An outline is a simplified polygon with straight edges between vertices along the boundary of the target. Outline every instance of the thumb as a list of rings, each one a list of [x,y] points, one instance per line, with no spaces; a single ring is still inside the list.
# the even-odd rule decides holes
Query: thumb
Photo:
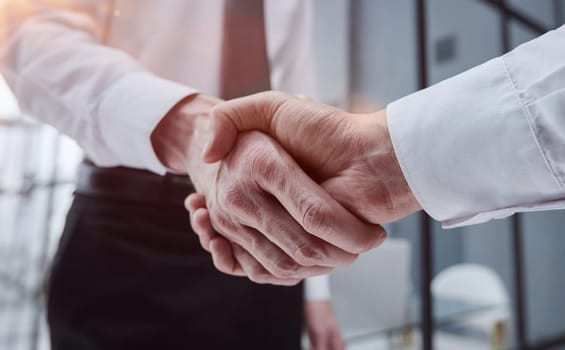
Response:
[[[203,152],[203,158],[205,162],[210,163],[216,162],[222,160],[231,151],[237,139],[238,133],[247,131],[256,130],[274,136],[275,130],[271,129],[273,119],[278,106],[288,99],[288,95],[278,92],[265,92],[221,103],[217,105],[211,110],[210,133],[210,138]]]
[[[204,148],[202,156],[206,163],[213,163],[221,160],[226,157],[236,142],[239,130],[229,117],[229,115],[220,110],[216,107],[212,109],[210,119],[210,134],[208,142]]]

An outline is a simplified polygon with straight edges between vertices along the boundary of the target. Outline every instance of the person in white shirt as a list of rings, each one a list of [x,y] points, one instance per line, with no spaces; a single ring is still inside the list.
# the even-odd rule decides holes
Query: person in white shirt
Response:
[[[275,92],[264,93],[220,104],[213,111],[213,135],[203,155],[209,163],[222,159],[238,141],[238,132],[257,130],[271,135],[336,199],[358,216],[374,224],[394,221],[422,209],[447,228],[481,223],[493,219],[503,218],[518,212],[565,209],[565,45],[565,25],[525,44],[508,53],[454,77],[392,103],[384,110],[372,114],[356,115],[303,98]],[[232,274],[247,270],[248,261],[241,258],[241,247],[233,251],[230,246],[234,233],[224,227],[212,226],[215,208],[207,208],[203,194],[194,194],[188,198],[186,205],[193,217],[193,228],[200,234],[203,245],[212,252],[218,270]],[[315,236],[347,251],[356,252],[373,247],[374,241],[360,239],[353,232],[325,230],[316,225]],[[312,222],[325,225],[334,214],[325,202],[316,202]],[[242,246],[245,250],[252,251],[258,247]],[[342,263],[336,258],[334,267]],[[299,268],[294,274],[302,275]]]
[[[48,311],[53,349],[229,349],[299,349],[302,326],[302,278],[329,272],[328,263],[311,264],[299,278],[288,278],[297,267],[295,258],[306,264],[314,258],[303,247],[315,238],[302,238],[303,227],[295,217],[308,210],[308,201],[320,198],[331,201],[328,194],[308,177],[275,141],[262,135],[250,135],[239,150],[240,155],[218,165],[206,165],[200,156],[207,134],[210,109],[223,99],[271,89],[307,94],[314,94],[310,43],[311,3],[297,0],[164,1],[142,0],[11,0],[0,2],[0,69],[19,100],[22,110],[57,128],[77,141],[89,159],[81,166],[75,199],[49,280]],[[218,273],[199,246],[196,235],[190,234],[187,216],[181,202],[195,188],[212,199],[207,204],[229,219],[222,223],[239,227],[241,242],[267,247],[270,242],[261,235],[267,230],[295,246],[287,251],[265,249],[243,258],[265,262],[253,267],[255,282],[294,285],[286,288],[258,284]],[[341,349],[344,345],[330,305],[327,278],[315,278],[306,282],[306,323],[315,349]],[[267,171],[256,166],[263,160],[257,150],[267,148],[279,156],[270,158],[285,169],[286,177],[309,182],[290,197],[282,189],[266,185]],[[342,230],[353,228],[368,237],[381,227],[365,224],[336,201],[332,201],[333,210],[343,218]],[[238,218],[239,198],[254,198],[256,213],[243,219]],[[319,241],[333,258],[350,263],[356,255]],[[300,197],[302,205],[283,215],[280,208]],[[275,265],[266,262],[274,255],[280,257]]]

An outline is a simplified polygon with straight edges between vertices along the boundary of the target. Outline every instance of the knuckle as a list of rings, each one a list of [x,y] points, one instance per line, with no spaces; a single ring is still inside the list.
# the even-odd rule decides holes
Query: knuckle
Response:
[[[277,178],[277,175],[279,172],[276,159],[272,153],[263,148],[256,147],[251,149],[248,159],[248,170],[255,176],[257,176],[267,181],[271,181]]]
[[[260,183],[266,183],[281,191],[285,191],[289,183],[289,177],[292,171],[287,156],[281,153],[279,148],[275,146],[271,139],[266,136],[261,134],[252,145],[247,148],[245,156],[241,166],[241,171],[247,178],[259,180]]]
[[[262,240],[259,236],[255,234],[251,234],[247,231],[246,230],[242,230],[239,234],[242,247],[244,247],[246,250],[251,252],[256,251],[260,251],[262,248]]]
[[[299,264],[303,266],[313,266],[318,265],[325,260],[323,254],[319,250],[314,248],[310,245],[306,243],[303,243],[297,247],[294,252],[292,256],[295,261]]]
[[[257,207],[251,199],[247,192],[240,186],[231,186],[222,192],[222,200],[225,206],[230,210],[235,210],[242,211],[248,213],[258,212]]]
[[[255,232],[252,232],[249,228],[241,227],[237,230],[237,234],[232,237],[232,240],[238,244],[243,249],[248,252],[261,252],[268,248],[268,244],[263,237]],[[261,268],[261,265],[257,262],[255,262],[253,268]]]
[[[309,200],[304,203],[302,211],[303,215],[302,224],[305,230],[311,232],[315,232],[329,225],[327,221],[331,219],[331,216],[327,210],[325,205],[323,202],[316,200]]]
[[[235,231],[235,226],[228,216],[226,216],[216,212],[210,214],[211,222],[214,229],[220,233],[224,234],[228,234],[228,235],[234,231]]]
[[[221,196],[223,204],[232,207],[236,207],[245,206],[248,199],[246,195],[242,192],[238,186],[232,185],[234,186],[230,186],[223,191]]]
[[[289,278],[296,277],[299,269],[299,266],[288,258],[285,257],[278,260],[272,267],[272,272],[275,277],[282,278]]]

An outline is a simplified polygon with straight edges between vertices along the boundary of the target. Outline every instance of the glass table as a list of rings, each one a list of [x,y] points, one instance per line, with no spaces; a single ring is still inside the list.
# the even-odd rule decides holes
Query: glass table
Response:
[[[489,334],[479,332],[475,329],[466,328],[466,323],[474,318],[479,317],[488,313],[495,312],[503,314],[508,312],[509,306],[505,304],[492,304],[472,302],[465,300],[446,298],[441,297],[434,299],[434,313],[435,331],[442,331],[454,333],[462,336],[471,337],[486,342],[490,341]],[[412,331],[421,329],[420,311],[420,300],[416,297],[412,297],[406,319],[402,322],[394,324],[380,325],[376,324],[370,327],[351,329],[343,329],[344,337],[348,345],[352,345],[369,342],[373,340],[386,338],[396,335],[412,337]]]

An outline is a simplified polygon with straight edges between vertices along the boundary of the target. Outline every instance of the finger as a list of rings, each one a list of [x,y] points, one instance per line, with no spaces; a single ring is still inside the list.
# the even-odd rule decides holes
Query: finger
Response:
[[[206,251],[210,252],[210,244],[212,240],[219,236],[213,227],[211,223],[209,213],[207,209],[201,208],[195,211],[191,216],[191,225],[194,231],[198,235],[201,245]]]
[[[203,154],[203,158],[205,162],[212,163],[223,159],[233,147],[237,138],[238,132],[257,130],[271,135],[276,136],[273,120],[276,116],[276,109],[292,96],[278,92],[267,92],[225,102],[217,105],[212,109],[210,123],[211,137],[204,149]]]
[[[206,199],[204,195],[195,192],[195,193],[190,194],[186,199],[184,204],[186,209],[191,213],[195,211],[200,208],[205,208],[206,206]]]
[[[210,242],[210,250],[214,266],[221,272],[231,275],[238,276],[246,276],[245,272],[236,258],[235,258],[232,245],[229,241],[222,237],[219,236]]]
[[[369,224],[362,221],[355,216],[334,199],[321,187],[303,172],[293,159],[286,152],[278,152],[276,157],[272,157],[268,160],[272,164],[265,164],[266,168],[277,169],[277,176],[268,171],[259,172],[256,176],[256,181],[260,187],[274,196],[292,217],[296,221],[309,233],[335,246],[353,254],[357,254],[365,252],[380,245],[386,237],[386,231],[379,225]]]
[[[261,284],[271,284],[289,286],[297,285],[302,279],[286,278],[282,278],[274,276],[265,269],[262,264],[255,259],[251,254],[241,247],[236,244],[233,245],[233,250],[237,257],[241,267],[251,281]]]
[[[330,349],[329,346],[329,344],[327,340],[324,335],[325,334],[316,334],[315,337],[316,339],[312,342],[312,346],[313,350],[326,350]]]
[[[261,199],[257,206],[261,208],[261,215],[258,217],[256,212],[242,215],[242,223],[252,227],[262,234],[271,242],[278,247],[288,256],[302,266],[325,266],[330,267],[350,265],[357,259],[358,255],[350,253],[318,238],[305,231],[287,212],[273,197],[269,197]]]
[[[269,272],[268,273],[278,278],[285,279],[301,279],[309,277],[327,274],[333,270],[329,267],[321,266],[301,266],[282,250],[263,235],[252,227],[240,227],[235,235],[227,237],[241,247]]]
[[[346,346],[345,342],[338,329],[332,332],[331,336],[330,345],[329,349],[334,350],[345,350]]]

